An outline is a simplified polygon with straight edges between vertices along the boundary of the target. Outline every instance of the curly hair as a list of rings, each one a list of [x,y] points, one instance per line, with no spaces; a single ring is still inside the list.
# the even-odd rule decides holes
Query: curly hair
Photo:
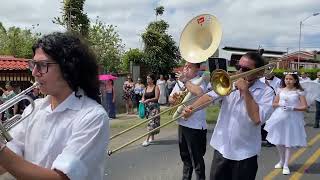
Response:
[[[83,89],[85,94],[99,103],[101,103],[99,96],[99,90],[98,67],[96,59],[94,54],[87,45],[81,38],[76,35],[69,32],[62,33],[60,32],[56,32],[46,35],[41,38],[32,46],[33,54],[35,54],[36,49],[40,48],[56,62],[57,62],[60,67],[63,77],[66,81],[72,90],[75,91],[75,96],[80,98],[82,96],[78,94],[79,88]]]

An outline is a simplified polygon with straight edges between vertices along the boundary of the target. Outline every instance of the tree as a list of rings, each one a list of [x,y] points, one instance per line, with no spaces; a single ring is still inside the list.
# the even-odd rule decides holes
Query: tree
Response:
[[[18,27],[9,27],[7,31],[0,22],[0,54],[5,55],[12,55],[16,57],[28,58],[32,58],[33,53],[32,50],[32,46],[35,42],[37,40],[38,36],[37,34],[33,34],[30,29],[24,29],[24,30]]]
[[[85,1],[86,0],[63,0],[62,5],[63,3],[62,13],[61,11],[62,15],[61,17],[55,17],[53,21],[53,23],[58,24],[64,27],[69,31],[80,33],[82,36],[87,37],[89,32],[90,22],[88,17],[86,13],[84,13],[83,8]]]
[[[156,15],[156,22],[157,20],[158,15],[161,15],[159,16],[163,15],[164,9],[164,7],[162,6],[157,7],[155,10],[154,8]]]
[[[115,29],[115,26],[111,25],[107,25],[103,23],[97,18],[95,23],[90,27],[88,39],[90,43],[92,48],[95,52],[96,55],[99,62],[99,64],[103,65],[103,66],[107,72],[117,72],[121,70],[121,57],[123,53],[124,45],[118,33]]]
[[[144,64],[143,57],[144,57],[144,53],[138,49],[136,48],[134,49],[130,49],[124,53],[124,54],[122,58],[123,59],[122,62],[122,69],[126,71],[129,71],[130,62],[132,61],[133,63],[138,64]]]
[[[167,29],[169,28],[169,24],[163,20],[151,22],[146,29],[146,31],[142,34],[142,38],[144,43],[144,62],[153,73],[160,74],[158,73],[165,74],[171,72],[173,68],[177,66],[178,62],[180,61],[180,57],[178,49],[171,35],[167,35]],[[155,9],[156,13],[157,15],[157,9]],[[160,12],[163,13],[163,10]]]

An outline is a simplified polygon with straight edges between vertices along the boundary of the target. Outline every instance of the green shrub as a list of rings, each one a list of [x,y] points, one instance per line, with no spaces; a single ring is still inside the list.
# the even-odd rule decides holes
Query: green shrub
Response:
[[[301,74],[303,72],[307,73],[309,77],[313,80],[317,77],[317,72],[319,72],[320,70],[319,68],[309,69],[305,69],[303,68],[299,70],[299,74]],[[276,77],[281,78],[285,75],[282,73],[291,71],[293,70],[285,69],[274,69],[274,71],[273,72]]]
[[[300,73],[304,72],[308,74],[309,77],[313,80],[317,78],[317,72],[319,72],[320,70],[319,68],[307,69],[302,68],[302,69],[299,70],[299,74]]]

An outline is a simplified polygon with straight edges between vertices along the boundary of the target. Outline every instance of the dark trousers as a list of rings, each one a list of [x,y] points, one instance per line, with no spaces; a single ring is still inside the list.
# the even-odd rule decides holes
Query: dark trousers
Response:
[[[261,127],[261,135],[262,141],[268,141],[266,139],[268,132],[265,130],[264,129],[265,124],[264,123]]]
[[[205,155],[206,149],[206,138],[207,130],[192,129],[187,127],[181,126],[179,124],[178,134],[179,142],[179,146],[181,159],[183,163],[183,175],[182,180],[191,180],[193,171],[193,169],[195,170],[196,178],[198,180],[205,180],[205,165],[203,157]]]
[[[318,127],[320,120],[320,102],[316,101],[316,106],[315,121],[315,127],[317,125]]]
[[[230,160],[223,157],[222,154],[215,150],[211,166],[210,175],[210,180],[255,180],[255,177],[258,169],[257,156],[257,155],[254,156],[240,161]]]

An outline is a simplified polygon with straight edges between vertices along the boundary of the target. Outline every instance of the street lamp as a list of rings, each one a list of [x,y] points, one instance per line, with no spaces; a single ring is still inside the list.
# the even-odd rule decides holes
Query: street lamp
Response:
[[[307,17],[301,21],[300,20],[299,27],[300,25],[299,32],[299,44],[298,59],[298,71],[300,67],[300,54],[301,40],[301,33],[302,23],[308,19],[309,18],[313,16],[316,16],[320,14],[319,11],[318,13],[314,13],[311,15]]]

